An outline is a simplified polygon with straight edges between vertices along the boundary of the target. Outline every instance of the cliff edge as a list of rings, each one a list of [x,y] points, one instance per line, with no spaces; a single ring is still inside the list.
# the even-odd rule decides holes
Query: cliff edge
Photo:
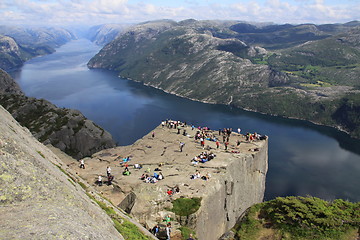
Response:
[[[232,132],[230,136],[227,151],[223,142],[223,133],[219,136],[218,131],[206,130],[206,134],[221,141],[218,149],[215,141],[206,140],[203,148],[199,139],[195,140],[194,136],[203,130],[186,125],[182,126],[180,130],[160,125],[150,133],[129,146],[124,146],[103,150],[95,154],[90,158],[84,158],[85,169],[80,169],[78,164],[70,161],[66,162],[67,166],[74,169],[77,173],[97,190],[140,222],[149,229],[159,223],[164,230],[163,219],[170,214],[172,221],[173,237],[181,233],[177,229],[181,226],[186,226],[196,231],[198,239],[218,239],[224,233],[234,226],[236,222],[246,209],[252,205],[263,201],[268,163],[268,139],[262,140],[247,141],[244,135]],[[199,210],[188,216],[179,216],[170,211],[173,207],[174,200],[181,198],[195,198],[201,198],[201,206]],[[139,178],[144,174],[152,176],[161,172],[165,178],[154,183],[147,183]],[[111,167],[111,175],[115,177],[111,184],[97,185],[98,175],[107,180],[106,168]],[[205,152],[212,153],[216,156],[209,161],[196,163],[191,159]],[[166,192],[176,186],[180,187],[180,192],[170,195]],[[190,179],[198,171],[202,177],[211,176],[207,181],[202,178]],[[123,175],[125,167],[129,167],[130,175]],[[180,142],[185,144],[181,152],[180,148]],[[137,164],[141,165],[142,169],[134,168]],[[130,157],[130,161],[125,161],[126,157]]]

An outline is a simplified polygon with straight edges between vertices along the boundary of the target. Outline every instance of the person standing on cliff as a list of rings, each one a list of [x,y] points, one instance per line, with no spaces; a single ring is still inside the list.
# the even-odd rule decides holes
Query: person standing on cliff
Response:
[[[111,174],[111,169],[109,165],[106,170],[108,178]]]
[[[180,142],[180,152],[184,151],[183,150],[183,148],[185,144],[184,142]]]
[[[80,168],[81,168],[85,169],[84,160],[82,158],[80,161]]]
[[[170,240],[171,228],[171,223],[168,223],[166,227],[166,232],[167,240]]]

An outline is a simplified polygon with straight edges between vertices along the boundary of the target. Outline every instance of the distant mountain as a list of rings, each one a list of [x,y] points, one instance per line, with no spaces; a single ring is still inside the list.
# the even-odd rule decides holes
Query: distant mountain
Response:
[[[305,42],[323,39],[349,30],[353,27],[360,26],[360,22],[352,22],[354,23],[342,24],[326,24],[322,25],[308,24],[293,25],[289,24],[277,25],[272,24],[259,26],[247,23],[237,23],[229,28],[237,33],[235,37],[252,45],[260,45],[268,49],[281,49],[291,47]]]
[[[115,143],[110,134],[90,120],[86,119],[84,115],[79,111],[71,109],[59,108],[47,101],[42,99],[31,98],[24,95],[14,80],[5,72],[0,69],[0,105],[7,109],[22,126],[27,127],[38,140],[46,144],[51,144],[75,158],[78,159],[88,156],[103,149],[114,147]]]
[[[311,24],[293,25],[250,24],[231,21],[198,21],[190,19],[182,22],[167,20],[142,23],[126,30],[101,50],[87,65],[91,68],[103,68],[117,71],[121,77],[129,78],[180,96],[204,102],[224,104],[273,115],[303,119],[339,128],[348,132],[353,136],[360,137],[360,113],[359,68],[360,64],[359,45],[359,23],[316,25]]]
[[[7,71],[21,67],[24,62],[36,56],[49,54],[55,51],[55,48],[60,46],[71,40],[77,38],[70,32],[61,28],[27,28],[12,26],[0,26],[0,68],[1,68]]]
[[[129,24],[104,24],[102,25],[94,26],[90,28],[86,34],[85,34],[88,39],[98,45],[105,45],[115,39],[119,34],[120,33],[130,26]]]

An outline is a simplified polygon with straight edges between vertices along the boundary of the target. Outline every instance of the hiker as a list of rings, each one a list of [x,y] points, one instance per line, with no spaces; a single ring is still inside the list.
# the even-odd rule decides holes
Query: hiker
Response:
[[[184,142],[180,142],[180,151],[181,153],[185,144]]]
[[[239,127],[237,130],[239,135],[240,135],[241,131],[241,129]]]
[[[155,136],[155,132],[152,132],[152,138],[156,137]]]
[[[80,166],[78,167],[85,169],[84,161],[82,158],[80,161]]]
[[[220,143],[217,139],[216,141],[216,145],[217,149],[219,149]]]
[[[111,173],[111,169],[109,165],[106,170],[108,178],[109,177]]]
[[[155,237],[157,237],[159,231],[159,227],[158,224],[156,225],[152,228],[152,232]]]
[[[166,227],[166,232],[167,240],[170,240],[171,228],[171,223],[168,223]]]
[[[169,215],[167,215],[164,220],[166,223],[167,224],[169,224],[171,221],[171,216]]]

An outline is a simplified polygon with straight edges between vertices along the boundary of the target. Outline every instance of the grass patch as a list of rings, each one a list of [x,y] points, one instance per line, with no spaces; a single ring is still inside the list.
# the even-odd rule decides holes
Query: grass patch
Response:
[[[86,185],[83,183],[79,181],[78,184],[86,191],[88,189]]]
[[[235,227],[237,234],[240,239],[259,239],[265,236],[271,236],[275,239],[294,239],[298,240],[313,239],[324,240],[355,239],[360,223],[360,202],[356,203],[349,202],[339,199],[329,202],[313,197],[287,197],[285,198],[279,198],[263,203],[255,205],[251,207],[241,223]]]
[[[127,240],[146,240],[151,239],[151,238],[145,235],[140,231],[136,225],[125,219],[119,216],[116,212],[112,207],[108,207],[105,203],[97,200],[90,194],[86,193],[89,197],[90,198],[96,202],[107,214],[112,220],[114,224],[114,226],[121,235]]]
[[[194,239],[197,239],[196,236],[196,235],[195,231],[190,228],[183,226],[178,229],[181,231],[182,237],[184,239],[188,239],[190,235],[191,233]]]
[[[75,183],[70,179],[69,178],[67,179],[75,188]]]
[[[201,198],[178,198],[172,202],[173,206],[174,207],[170,210],[173,212],[177,215],[182,216],[188,216],[194,213],[200,208],[201,204]]]
[[[40,156],[45,159],[45,158],[44,154],[40,151],[37,151]]]
[[[117,219],[113,219],[114,224],[116,229],[120,232],[125,239],[134,240],[145,240],[152,239],[149,237],[144,235],[137,227],[137,226],[128,221],[124,219],[122,219],[122,223],[120,223]]]

